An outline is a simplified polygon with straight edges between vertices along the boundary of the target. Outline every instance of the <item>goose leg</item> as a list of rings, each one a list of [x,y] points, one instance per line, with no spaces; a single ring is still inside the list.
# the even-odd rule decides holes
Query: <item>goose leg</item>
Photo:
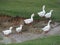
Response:
[[[20,34],[18,31],[17,34]]]
[[[21,32],[18,33],[22,34],[22,30]]]
[[[17,34],[22,34],[22,32],[17,32]]]
[[[45,31],[45,34],[47,34],[50,30],[49,31]]]
[[[10,35],[5,35],[5,37],[8,37]]]
[[[33,24],[31,23],[27,25],[31,26]]]

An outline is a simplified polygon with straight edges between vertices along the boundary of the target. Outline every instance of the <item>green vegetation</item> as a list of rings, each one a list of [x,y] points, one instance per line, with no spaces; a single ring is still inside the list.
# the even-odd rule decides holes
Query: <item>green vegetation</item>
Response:
[[[27,41],[22,43],[12,44],[7,44],[10,45],[60,45],[60,36],[52,36],[50,37],[44,38],[34,39],[36,40]]]
[[[40,17],[38,17],[37,12],[41,11],[43,5],[46,5],[46,10],[47,12],[51,10],[52,8],[54,11],[52,15],[52,19],[54,19],[56,21],[60,21],[60,14],[59,16],[60,12],[60,0],[0,0],[0,14],[3,14],[13,16],[18,16],[22,17],[29,18],[32,13],[35,13],[36,14],[35,19],[40,19]]]
[[[0,40],[3,40],[3,37],[0,36]]]

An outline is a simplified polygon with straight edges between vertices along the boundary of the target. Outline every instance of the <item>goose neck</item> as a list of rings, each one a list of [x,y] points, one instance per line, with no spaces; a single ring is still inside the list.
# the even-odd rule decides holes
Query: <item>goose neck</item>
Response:
[[[51,23],[48,23],[48,27],[50,24]]]
[[[11,30],[13,29],[8,29]]]
[[[12,30],[12,28],[9,28],[9,30]]]
[[[19,26],[22,27],[22,25]]]
[[[31,19],[33,19],[33,16],[31,16]]]
[[[45,8],[46,7],[41,8],[44,10]]]
[[[50,13],[52,13],[51,10]]]
[[[50,25],[50,21],[49,20],[48,25]]]
[[[50,11],[51,14],[53,11]]]

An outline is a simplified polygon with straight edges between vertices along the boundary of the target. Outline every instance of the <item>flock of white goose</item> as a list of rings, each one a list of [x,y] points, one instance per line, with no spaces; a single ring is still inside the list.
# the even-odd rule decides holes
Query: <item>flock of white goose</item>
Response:
[[[53,10],[50,10],[50,11],[46,13],[45,9],[45,5],[43,5],[42,9],[43,10],[37,13],[40,17],[50,18],[52,14]],[[48,23],[45,27],[41,28],[45,33],[49,31],[50,29],[50,24],[51,20],[50,19]],[[34,12],[31,16],[31,18],[27,19],[24,20],[25,25],[26,24],[29,24],[33,22]],[[14,27],[11,27],[7,30],[2,31],[5,36],[7,36],[12,33],[12,28]],[[20,26],[16,28],[16,32],[19,32],[17,33],[21,32],[23,25],[21,24]]]

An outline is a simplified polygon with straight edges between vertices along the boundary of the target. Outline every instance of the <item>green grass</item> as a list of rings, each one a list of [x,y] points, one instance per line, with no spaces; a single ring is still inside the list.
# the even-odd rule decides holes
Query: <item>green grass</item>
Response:
[[[41,38],[29,41],[24,42],[20,43],[10,44],[7,45],[60,45],[60,36],[50,36],[52,37],[42,38]]]
[[[0,14],[2,14],[14,16],[18,16],[22,17],[29,18],[32,13],[35,13],[36,14],[35,19],[39,19],[41,17],[38,17],[37,12],[41,11],[42,5],[46,5],[46,12],[50,11],[52,8],[54,11],[52,15],[52,19],[54,19],[56,21],[60,21],[60,0],[0,0]]]
[[[3,40],[3,37],[0,36],[0,40]]]

